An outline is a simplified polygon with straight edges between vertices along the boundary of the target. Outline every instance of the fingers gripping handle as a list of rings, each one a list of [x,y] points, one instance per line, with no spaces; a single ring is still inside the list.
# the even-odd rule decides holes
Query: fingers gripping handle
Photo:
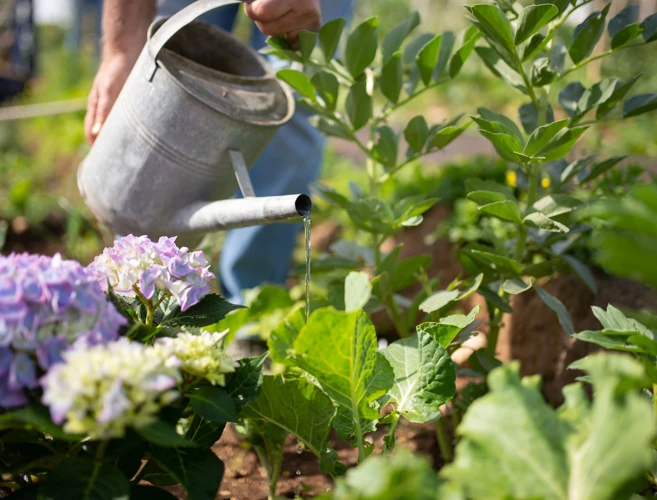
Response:
[[[153,35],[147,44],[148,56],[148,60],[146,64],[146,75],[149,81],[152,79],[157,69],[157,58],[159,54],[168,41],[179,31],[202,15],[210,11],[227,5],[239,3],[249,3],[253,0],[197,0],[168,19]]]

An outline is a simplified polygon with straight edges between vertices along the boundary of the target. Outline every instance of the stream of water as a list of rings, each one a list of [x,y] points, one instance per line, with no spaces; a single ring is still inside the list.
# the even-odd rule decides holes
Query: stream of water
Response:
[[[311,261],[311,253],[310,255],[311,247],[311,223],[310,216],[306,215],[303,220],[305,232],[305,252],[306,262],[305,285],[306,300],[305,309],[306,322],[307,324],[310,312],[310,283]]]

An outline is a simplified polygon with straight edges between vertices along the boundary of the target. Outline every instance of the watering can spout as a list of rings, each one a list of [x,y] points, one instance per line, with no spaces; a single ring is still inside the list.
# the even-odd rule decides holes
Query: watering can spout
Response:
[[[191,204],[181,210],[172,218],[169,231],[170,234],[189,234],[228,230],[243,227],[266,224],[288,220],[307,217],[312,209],[312,202],[309,196],[302,194],[294,195],[263,197],[250,197],[209,202],[200,202]]]

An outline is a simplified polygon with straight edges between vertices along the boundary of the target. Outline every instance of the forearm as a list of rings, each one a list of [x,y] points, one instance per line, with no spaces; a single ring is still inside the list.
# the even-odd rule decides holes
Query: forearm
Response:
[[[147,30],[155,15],[156,5],[156,0],[105,0],[103,9],[102,24],[102,43],[103,57],[109,57],[119,55],[124,55],[135,58],[141,50],[146,42]]]

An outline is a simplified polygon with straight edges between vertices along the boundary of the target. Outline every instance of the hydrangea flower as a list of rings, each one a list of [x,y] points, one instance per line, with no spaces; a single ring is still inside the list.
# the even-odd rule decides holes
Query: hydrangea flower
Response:
[[[185,331],[178,333],[175,338],[167,337],[159,338],[156,342],[156,346],[174,354],[182,363],[181,367],[182,371],[194,376],[204,379],[215,385],[225,385],[225,374],[234,371],[233,360],[224,350],[223,342],[226,332],[219,333],[196,329],[195,331]]]
[[[65,432],[86,435],[98,440],[124,436],[127,427],[140,428],[154,422],[159,411],[178,397],[177,385],[181,380],[180,361],[168,351],[123,339],[99,346],[80,346],[64,353],[64,362],[53,366],[40,381],[44,391],[42,402],[49,407],[53,421],[58,424],[64,423]]]
[[[60,361],[62,351],[72,344],[81,343],[93,345],[116,339],[119,327],[127,322],[107,299],[96,279],[92,276],[78,262],[62,259],[59,254],[53,257],[25,254],[12,254],[6,257],[0,256],[0,407],[8,408],[26,404],[25,390],[37,387],[37,370],[35,359],[43,370],[47,370],[53,363]]]
[[[202,296],[210,292],[210,281],[216,278],[209,269],[209,265],[201,251],[191,252],[185,247],[179,248],[175,245],[175,238],[161,237],[158,242],[153,242],[146,236],[137,237],[130,235],[116,240],[112,248],[107,248],[87,267],[104,287],[111,286],[116,294],[134,297],[137,289],[148,301],[154,296],[156,289],[173,296],[183,311],[198,303]]]

